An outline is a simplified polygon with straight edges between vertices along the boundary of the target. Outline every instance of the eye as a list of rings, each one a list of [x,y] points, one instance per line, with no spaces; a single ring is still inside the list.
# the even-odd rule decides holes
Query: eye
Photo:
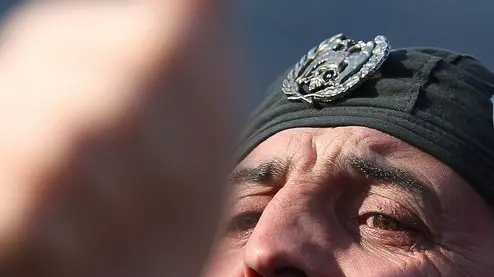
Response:
[[[368,214],[361,217],[360,224],[365,224],[367,227],[381,230],[398,232],[399,231],[413,231],[413,229],[405,224],[394,218],[390,216],[383,214],[375,213],[371,213],[373,214]]]
[[[324,73],[323,78],[326,82],[330,80],[334,77],[334,73],[333,71],[329,71],[329,72]]]
[[[334,45],[332,49],[334,51],[339,51],[343,50],[345,45],[343,43],[339,43],[335,45]]]
[[[360,228],[359,239],[374,243],[377,245],[385,245],[393,247],[401,248],[406,251],[411,251],[429,249],[434,246],[434,240],[429,231],[422,222],[416,222],[416,219],[405,220],[397,219],[395,217],[380,213],[368,213],[359,217],[359,222]]]
[[[320,75],[325,74],[330,71],[331,71],[331,69],[325,66],[321,66],[323,67],[318,68],[315,75]]]
[[[241,214],[240,214],[232,218],[228,225],[228,229],[227,227],[228,232],[236,233],[240,233],[248,231],[254,229],[258,222],[262,214],[263,213],[257,212],[246,212]]]

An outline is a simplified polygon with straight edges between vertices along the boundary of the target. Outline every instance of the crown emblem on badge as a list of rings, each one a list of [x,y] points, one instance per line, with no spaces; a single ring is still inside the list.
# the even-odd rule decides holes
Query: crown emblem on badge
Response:
[[[388,56],[391,48],[387,40],[384,36],[378,36],[372,41],[367,42],[351,40],[342,34],[338,34],[324,41],[309,51],[289,72],[282,85],[282,91],[286,94],[288,99],[297,101],[302,100],[310,103],[319,102],[330,102],[346,95],[379,69]]]

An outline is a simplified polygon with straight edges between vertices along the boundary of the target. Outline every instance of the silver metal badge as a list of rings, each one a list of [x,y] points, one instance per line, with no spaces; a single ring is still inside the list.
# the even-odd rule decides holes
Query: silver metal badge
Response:
[[[309,51],[289,72],[282,85],[282,90],[287,96],[289,100],[302,100],[310,103],[319,102],[329,102],[342,97],[360,84],[369,76],[376,72],[387,58],[391,48],[387,40],[384,36],[378,36],[372,41],[367,42],[359,41],[358,42],[348,38],[342,34],[338,34],[324,41]]]

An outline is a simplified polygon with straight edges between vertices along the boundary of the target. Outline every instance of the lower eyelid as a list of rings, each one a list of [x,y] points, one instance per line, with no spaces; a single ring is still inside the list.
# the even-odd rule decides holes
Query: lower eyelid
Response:
[[[359,241],[369,243],[385,245],[391,247],[402,248],[406,250],[410,249],[418,244],[419,238],[410,233],[406,231],[389,231],[377,229],[365,226],[362,226],[359,228],[360,232],[360,237]]]
[[[253,231],[249,231],[251,232],[234,235],[228,235],[223,238],[223,240],[226,244],[227,243],[229,249],[239,249],[245,246],[252,232]]]
[[[251,229],[243,231],[240,231],[228,234],[227,236],[232,239],[236,239],[235,240],[240,242],[245,240],[245,241],[249,238],[252,233],[254,229],[254,228]]]

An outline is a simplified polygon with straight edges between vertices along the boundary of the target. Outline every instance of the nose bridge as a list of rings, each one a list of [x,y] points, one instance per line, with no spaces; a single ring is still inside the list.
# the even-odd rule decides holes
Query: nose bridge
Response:
[[[262,276],[279,276],[274,273],[286,269],[305,273],[299,276],[321,276],[313,272],[331,272],[330,268],[336,266],[332,252],[331,246],[326,238],[327,231],[316,217],[310,213],[310,198],[293,196],[292,191],[282,189],[272,200],[264,211],[262,216],[244,248],[244,264],[247,269],[256,272]]]
[[[298,262],[292,257],[302,245],[306,243],[307,237],[304,227],[299,223],[308,215],[304,215],[303,203],[291,203],[292,201],[283,197],[275,197],[264,211],[262,216],[255,229],[252,233],[245,247],[244,258],[249,267],[255,268],[256,271],[265,271],[283,267],[290,263]]]
[[[295,200],[281,190],[273,199],[265,209],[262,216],[250,238],[249,242],[255,242],[270,246],[274,249],[277,248],[284,249],[291,246],[282,243],[286,240],[292,240],[295,238],[302,239],[305,233],[304,226],[300,223],[309,220],[308,207],[307,199],[301,199]],[[298,240],[299,243],[304,240]],[[277,239],[273,239],[275,235]]]

